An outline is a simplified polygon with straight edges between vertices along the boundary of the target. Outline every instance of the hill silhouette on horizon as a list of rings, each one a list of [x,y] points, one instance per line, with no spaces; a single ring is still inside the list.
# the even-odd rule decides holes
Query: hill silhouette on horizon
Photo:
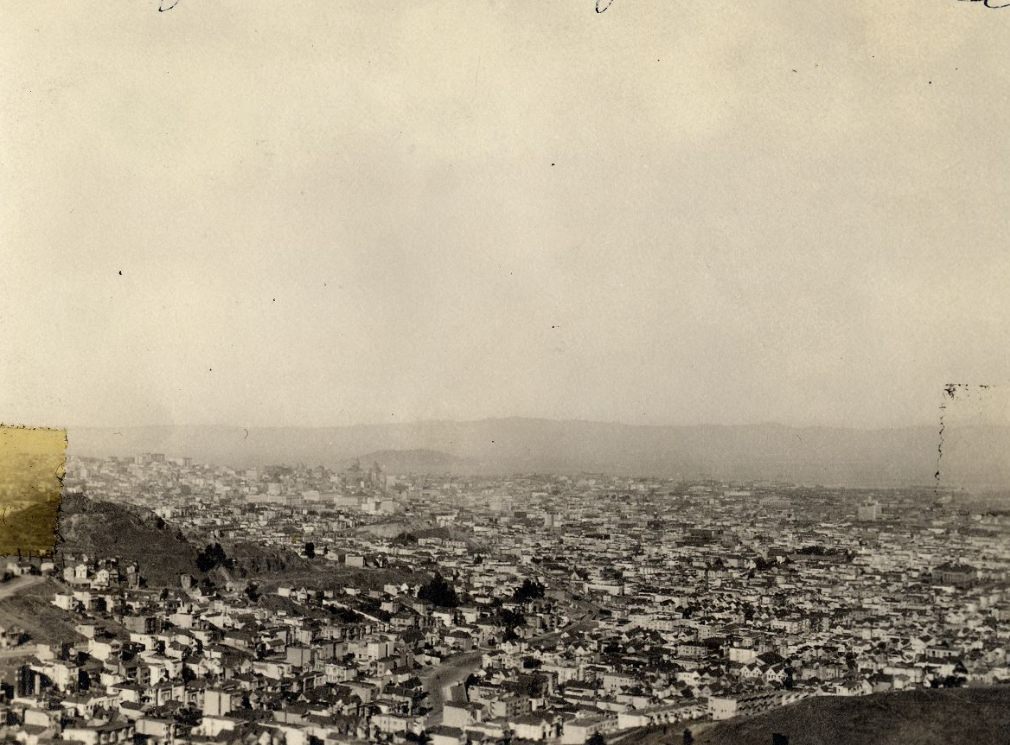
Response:
[[[510,418],[457,422],[439,421],[316,428],[262,428],[179,426],[120,428],[74,428],[69,431],[70,454],[82,456],[124,456],[153,451],[200,461],[241,467],[285,463],[339,467],[359,456],[365,463],[379,452],[404,471],[431,464],[416,453],[436,452],[447,456],[435,466],[454,473],[593,473],[745,481],[761,480],[844,486],[892,486],[915,485],[1010,487],[1010,426],[947,427],[942,438],[937,428],[924,426],[868,430],[820,427],[792,427],[774,424],[734,426],[663,426]]]
[[[472,464],[465,459],[440,451],[421,448],[417,449],[401,450],[390,449],[375,451],[354,458],[364,467],[376,462],[386,471],[390,473],[428,473],[453,471],[455,469],[466,469]]]

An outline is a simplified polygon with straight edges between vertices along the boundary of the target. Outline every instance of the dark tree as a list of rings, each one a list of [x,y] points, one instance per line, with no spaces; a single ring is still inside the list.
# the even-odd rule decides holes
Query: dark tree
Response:
[[[186,708],[178,710],[175,715],[176,722],[182,726],[191,728],[196,727],[201,723],[202,717],[201,712],[191,705]]]
[[[454,608],[459,605],[459,601],[456,591],[440,573],[437,571],[431,581],[421,586],[418,592],[418,598],[424,600],[428,601],[439,607],[450,608]]]
[[[314,559],[316,554],[315,550],[315,546],[313,542],[307,542],[304,546],[304,553],[307,559]]]
[[[585,745],[606,745],[606,740],[602,734],[598,732],[596,732],[586,740]]]
[[[512,687],[519,693],[530,698],[537,698],[542,696],[547,692],[548,684],[548,678],[544,675],[537,673],[532,674],[520,674],[518,679]]]
[[[525,603],[531,600],[539,599],[544,597],[544,586],[538,582],[526,578],[523,583],[522,586],[516,589],[513,594],[513,601],[519,603]]]
[[[526,622],[524,614],[520,611],[515,611],[505,608],[501,608],[497,613],[497,621],[499,625],[505,628],[513,628],[524,626]]]
[[[196,563],[199,570],[203,572],[208,572],[220,566],[229,566],[229,560],[222,546],[218,543],[214,543],[209,545],[197,554]]]
[[[415,544],[417,543],[417,537],[411,533],[405,531],[400,533],[392,540],[392,545],[403,546]]]

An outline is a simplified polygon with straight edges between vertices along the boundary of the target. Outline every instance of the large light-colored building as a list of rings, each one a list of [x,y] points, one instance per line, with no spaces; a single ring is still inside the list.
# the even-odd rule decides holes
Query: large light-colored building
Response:
[[[857,509],[858,521],[875,521],[881,518],[881,507],[879,502],[871,498],[869,498],[860,504]]]

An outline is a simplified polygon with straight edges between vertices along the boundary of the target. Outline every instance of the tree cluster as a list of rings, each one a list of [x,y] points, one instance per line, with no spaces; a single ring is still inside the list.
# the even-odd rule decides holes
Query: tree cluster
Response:
[[[513,601],[517,603],[525,603],[534,600],[543,598],[545,589],[544,585],[536,581],[532,581],[527,578],[520,587],[516,588],[513,594]]]
[[[417,594],[418,598],[430,602],[439,607],[448,608],[454,608],[459,606],[459,599],[455,589],[439,572],[436,572],[432,579],[427,583],[420,587]]]
[[[222,546],[218,542],[207,546],[197,554],[196,563],[199,570],[203,572],[208,572],[220,566],[226,568],[232,566],[232,562],[227,556]]]

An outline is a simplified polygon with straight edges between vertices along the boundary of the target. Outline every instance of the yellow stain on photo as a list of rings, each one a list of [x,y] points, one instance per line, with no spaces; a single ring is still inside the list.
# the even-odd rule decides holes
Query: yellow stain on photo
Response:
[[[51,555],[55,546],[62,484],[66,466],[67,434],[63,429],[34,428],[0,425],[0,555]]]

